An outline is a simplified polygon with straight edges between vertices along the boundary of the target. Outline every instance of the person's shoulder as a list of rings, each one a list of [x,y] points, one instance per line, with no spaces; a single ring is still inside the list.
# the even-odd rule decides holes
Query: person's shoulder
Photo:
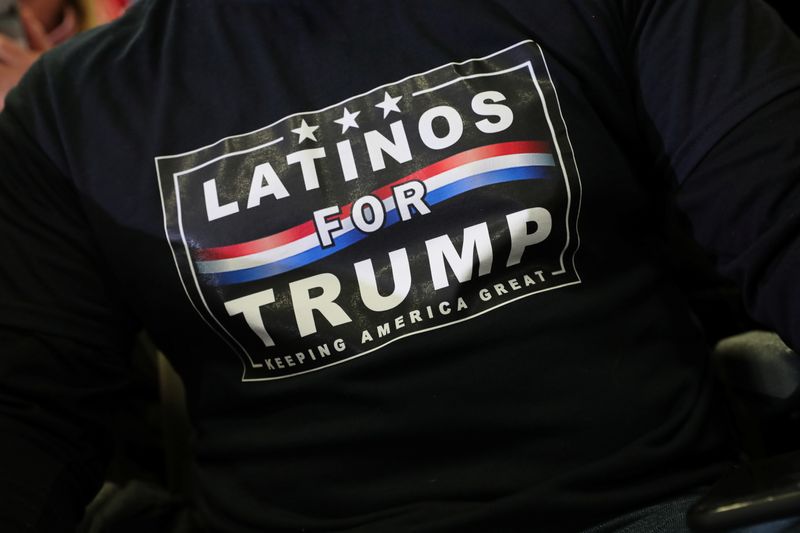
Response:
[[[158,60],[164,40],[165,31],[169,21],[160,11],[164,11],[164,5],[170,3],[157,0],[141,0],[131,5],[124,15],[113,22],[82,32],[46,54],[43,59],[45,69],[52,82],[57,85],[79,86],[110,75],[119,70],[131,71],[147,64],[153,65]]]
[[[29,70],[9,96],[6,107],[13,109],[16,127],[25,129],[32,142],[40,146],[65,174],[69,174],[66,154],[80,152],[84,145],[96,145],[108,132],[107,123],[127,110],[139,120],[146,120],[148,115],[141,113],[142,103],[148,101],[159,79],[158,72],[161,67],[162,53],[169,40],[165,32],[169,27],[168,6],[174,0],[139,0],[133,4],[124,15],[115,21],[83,32],[45,53]],[[134,101],[139,102],[138,107],[129,105]]]

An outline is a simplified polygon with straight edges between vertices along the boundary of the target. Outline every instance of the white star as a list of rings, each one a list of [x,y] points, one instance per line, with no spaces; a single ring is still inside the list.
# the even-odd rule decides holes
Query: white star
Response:
[[[359,128],[358,124],[357,124],[355,118],[360,114],[360,110],[352,113],[346,108],[344,108],[343,115],[341,119],[334,120],[335,123],[342,125],[342,133],[344,133],[351,127],[355,128]]]
[[[314,133],[320,126],[310,126],[306,123],[305,119],[302,119],[300,128],[292,129],[291,131],[299,135],[298,144],[302,142],[307,139],[311,139],[312,141],[316,142],[317,140]]]
[[[397,104],[402,98],[402,96],[395,97],[391,97],[388,92],[385,91],[384,95],[384,99],[382,103],[376,104],[375,108],[376,107],[383,109],[383,118],[387,117],[389,113],[393,111],[400,112],[400,110]]]

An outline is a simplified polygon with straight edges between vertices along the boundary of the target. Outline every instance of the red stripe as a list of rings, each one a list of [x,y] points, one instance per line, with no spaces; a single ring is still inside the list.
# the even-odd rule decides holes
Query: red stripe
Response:
[[[513,141],[476,148],[460,153],[428,166],[370,193],[382,200],[391,196],[393,187],[412,180],[422,181],[468,163],[487,158],[522,153],[550,153],[550,146],[549,142],[531,141]],[[298,240],[315,232],[313,221],[309,221],[270,236],[238,244],[200,250],[196,253],[198,260],[205,261],[234,258],[264,251]],[[341,207],[340,220],[349,217],[352,207],[352,203]]]

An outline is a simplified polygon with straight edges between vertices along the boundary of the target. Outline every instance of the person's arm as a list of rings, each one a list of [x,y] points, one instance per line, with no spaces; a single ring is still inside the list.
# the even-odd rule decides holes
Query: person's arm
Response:
[[[58,121],[48,111],[48,90],[52,87],[38,62],[10,97],[0,119],[0,530],[5,532],[30,531],[47,532],[73,531],[84,507],[100,486],[108,449],[108,428],[115,398],[125,389],[128,360],[135,324],[114,295],[80,206],[82,201],[67,177],[70,171],[58,145]]]
[[[638,91],[640,120],[647,134],[649,149],[659,161],[653,171],[655,179],[671,179],[675,185],[676,202],[689,218],[695,238],[712,254],[721,273],[737,281],[742,290],[747,308],[755,319],[775,329],[794,350],[800,349],[800,41],[783,24],[779,17],[760,0],[647,0],[630,3],[634,29],[631,50]]]

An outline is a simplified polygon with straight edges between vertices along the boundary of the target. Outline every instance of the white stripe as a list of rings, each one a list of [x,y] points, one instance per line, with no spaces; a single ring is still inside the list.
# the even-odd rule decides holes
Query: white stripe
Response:
[[[551,154],[531,153],[513,154],[493,157],[467,163],[431,177],[424,181],[427,191],[430,192],[464,179],[480,174],[496,170],[500,170],[517,167],[534,166],[554,166],[554,160]]]
[[[212,260],[197,262],[197,266],[199,271],[205,274],[209,274],[241,269],[251,266],[258,266],[254,263],[250,264],[246,261],[251,258],[255,259],[257,256],[259,264],[264,264],[273,262],[302,253],[308,250],[316,247],[320,244],[318,236],[315,232],[302,238],[274,248],[235,258],[228,259]],[[242,266],[235,266],[239,260],[245,260],[240,262]]]
[[[426,185],[427,193],[465,179],[487,172],[519,167],[536,166],[554,166],[555,162],[551,154],[528,153],[526,154],[513,154],[493,157],[468,163],[441,173],[425,180],[420,180]],[[292,242],[267,250],[233,258],[196,262],[198,270],[204,274],[211,274],[227,272],[262,266],[282,260],[320,246],[319,237],[315,233]],[[342,219],[342,228],[332,233],[334,239],[354,230],[351,218]],[[393,196],[390,196],[383,201],[387,214],[395,208]]]

